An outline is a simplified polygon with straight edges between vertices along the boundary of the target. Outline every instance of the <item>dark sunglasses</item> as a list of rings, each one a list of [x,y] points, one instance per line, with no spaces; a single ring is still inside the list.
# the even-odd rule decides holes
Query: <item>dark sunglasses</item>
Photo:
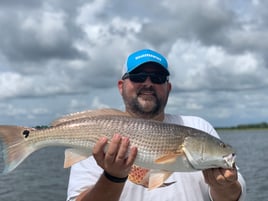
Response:
[[[123,80],[129,78],[132,82],[139,83],[143,83],[148,78],[146,77],[150,77],[151,82],[155,84],[162,84],[168,81],[168,77],[169,76],[158,73],[140,72],[142,73],[136,73],[132,74],[128,73],[124,74],[124,76],[122,78]]]

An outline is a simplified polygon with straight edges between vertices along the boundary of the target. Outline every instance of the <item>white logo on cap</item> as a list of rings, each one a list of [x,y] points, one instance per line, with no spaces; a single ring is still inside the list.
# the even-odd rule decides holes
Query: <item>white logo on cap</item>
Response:
[[[154,55],[150,54],[145,54],[135,57],[135,60],[142,59],[140,58],[147,57],[151,57],[160,61],[161,63],[161,58],[158,57]]]

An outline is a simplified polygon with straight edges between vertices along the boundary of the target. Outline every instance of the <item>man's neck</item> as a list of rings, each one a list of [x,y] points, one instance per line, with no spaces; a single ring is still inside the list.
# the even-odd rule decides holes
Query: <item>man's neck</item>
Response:
[[[141,114],[143,115],[127,110],[126,109],[126,113],[127,113],[131,116],[139,118],[147,119],[151,119],[159,121],[164,121],[165,116],[164,112],[158,114],[153,116],[152,115],[148,115],[144,114],[145,115]]]

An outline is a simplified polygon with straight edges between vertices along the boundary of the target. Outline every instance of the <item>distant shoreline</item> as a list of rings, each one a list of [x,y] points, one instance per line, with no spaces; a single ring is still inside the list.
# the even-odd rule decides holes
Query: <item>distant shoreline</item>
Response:
[[[246,124],[234,126],[228,127],[214,127],[216,131],[217,130],[248,130],[253,129],[264,130],[268,129],[268,123],[264,122],[256,124]],[[34,127],[37,129],[42,129],[49,128],[49,126],[45,125],[39,125]]]
[[[235,128],[223,127],[219,128],[217,127],[214,129],[218,131],[225,130],[231,130],[235,131],[238,130],[236,131],[243,130],[268,130],[268,128]]]
[[[228,127],[215,127],[216,130],[244,130],[255,129],[259,129],[263,130],[264,129],[268,129],[268,123],[266,122],[260,122],[262,123],[252,124],[246,124],[234,126]]]

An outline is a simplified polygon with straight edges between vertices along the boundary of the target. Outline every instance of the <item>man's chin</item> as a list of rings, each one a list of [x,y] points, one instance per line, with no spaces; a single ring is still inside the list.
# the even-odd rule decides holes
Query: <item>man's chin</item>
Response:
[[[142,109],[145,113],[149,112],[149,113],[153,111],[155,107],[156,106],[155,101],[146,99],[139,99],[139,104],[141,109],[142,107]]]

